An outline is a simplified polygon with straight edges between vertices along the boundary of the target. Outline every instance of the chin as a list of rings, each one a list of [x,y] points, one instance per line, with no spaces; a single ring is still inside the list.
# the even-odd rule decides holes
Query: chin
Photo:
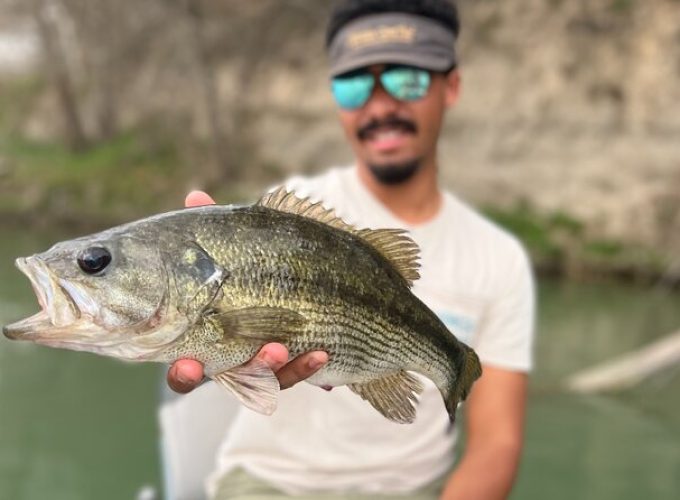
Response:
[[[407,160],[407,161],[378,164],[372,163],[368,163],[368,168],[374,178],[380,183],[386,185],[397,185],[402,184],[412,178],[420,168],[421,164],[420,159]]]

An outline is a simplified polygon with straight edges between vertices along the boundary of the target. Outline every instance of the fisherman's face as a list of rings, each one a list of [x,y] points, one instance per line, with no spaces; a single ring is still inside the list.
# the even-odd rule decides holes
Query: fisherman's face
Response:
[[[375,65],[368,68],[377,80],[369,98],[363,106],[352,110],[339,108],[339,118],[360,166],[368,169],[378,181],[384,184],[399,184],[408,180],[423,166],[431,165],[434,169],[437,143],[445,110],[456,102],[459,94],[459,76],[456,70],[446,75],[441,73],[430,73],[431,82],[426,94],[420,99],[409,101],[396,99],[383,88],[378,78],[386,65]]]

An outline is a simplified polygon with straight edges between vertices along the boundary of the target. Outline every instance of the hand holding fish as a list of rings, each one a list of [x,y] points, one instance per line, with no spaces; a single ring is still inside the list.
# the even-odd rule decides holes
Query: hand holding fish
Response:
[[[254,359],[264,362],[277,376],[281,389],[286,389],[311,376],[327,362],[328,354],[322,351],[314,351],[303,354],[288,362],[288,350],[280,343],[269,343],[262,347]],[[167,374],[167,383],[173,391],[184,394],[191,391],[201,384],[204,377],[203,365],[199,362],[191,359],[181,359],[172,364]],[[185,203],[186,208],[216,204],[214,200],[206,193],[201,191],[192,191],[186,196]]]

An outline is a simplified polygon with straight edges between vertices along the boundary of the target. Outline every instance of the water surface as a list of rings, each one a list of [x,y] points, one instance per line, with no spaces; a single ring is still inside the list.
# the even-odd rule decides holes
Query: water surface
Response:
[[[543,282],[540,287],[541,302],[536,370],[533,377],[525,457],[513,499],[676,500],[680,491],[680,369],[669,370],[629,392],[605,396],[572,396],[560,391],[560,380],[569,373],[653,341],[680,326],[680,295],[619,285],[577,285]],[[157,364],[132,365],[88,354],[52,349],[0,339],[0,499],[27,500],[133,499],[140,486],[160,484],[157,451],[156,405],[160,374]],[[0,230],[0,325],[34,313],[38,307],[28,282],[12,265],[13,258],[42,250],[58,238],[53,235],[34,235],[27,232]]]
[[[25,500],[52,500],[133,499],[141,486],[148,484],[160,484],[156,443],[157,429],[155,415],[160,374],[158,365],[124,363],[86,353],[72,352],[10,341],[0,336],[0,499]],[[41,251],[57,239],[53,235],[38,236],[15,231],[0,231],[0,324],[5,324],[38,311],[37,303],[28,281],[11,265],[15,257]]]
[[[569,395],[560,390],[560,383],[565,375],[635,349],[680,328],[680,296],[663,289],[643,289],[622,285],[600,284],[578,285],[542,281],[535,372],[532,378],[532,394],[529,407],[525,456],[513,499],[589,500],[678,499],[680,494],[680,367],[672,368],[646,381],[635,389],[614,394],[594,396]]]

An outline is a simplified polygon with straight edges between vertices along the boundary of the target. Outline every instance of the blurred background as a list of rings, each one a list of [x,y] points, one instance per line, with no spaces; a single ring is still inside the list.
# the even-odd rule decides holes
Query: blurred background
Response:
[[[442,176],[445,184],[518,235],[530,251],[539,277],[540,311],[525,456],[513,499],[676,499],[680,488],[680,88],[680,0],[458,0],[464,24],[460,42],[464,96],[448,118],[441,144]],[[36,312],[36,302],[28,282],[12,265],[15,257],[40,251],[57,240],[180,206],[187,189],[205,188],[221,203],[253,201],[264,188],[294,173],[311,173],[351,161],[328,88],[322,37],[331,2],[310,0],[144,0],[0,0],[0,325]],[[0,499],[131,499],[161,488],[156,413],[162,373],[157,365],[129,365],[87,354],[47,349],[0,340]]]

